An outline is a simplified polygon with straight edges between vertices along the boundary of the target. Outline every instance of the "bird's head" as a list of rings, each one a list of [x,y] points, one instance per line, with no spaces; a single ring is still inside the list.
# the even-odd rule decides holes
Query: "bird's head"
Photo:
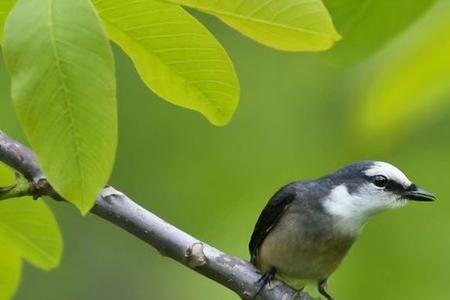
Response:
[[[332,215],[345,218],[354,218],[363,220],[370,216],[383,211],[403,206],[410,200],[417,201],[432,201],[436,198],[433,194],[420,188],[410,181],[404,173],[394,166],[388,163],[379,161],[361,161],[349,165],[328,176],[333,183],[333,187],[328,196],[324,202],[325,209]]]

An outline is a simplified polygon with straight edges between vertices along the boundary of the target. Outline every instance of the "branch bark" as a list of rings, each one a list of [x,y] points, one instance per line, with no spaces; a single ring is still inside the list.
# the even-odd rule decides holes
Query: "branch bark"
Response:
[[[161,219],[137,204],[123,193],[111,187],[107,187],[97,196],[95,205],[90,212],[120,227],[157,249],[162,255],[167,256],[232,290],[243,299],[268,300],[314,300],[308,294],[296,291],[280,281],[274,281],[267,285],[257,294],[259,287],[257,282],[261,275],[259,271],[249,262],[240,258],[229,255],[193,237]],[[30,185],[24,188],[22,192],[14,195],[32,195],[36,198],[45,195],[59,201],[65,201],[52,187],[42,172],[32,151],[0,131],[0,160],[24,176],[29,181]]]

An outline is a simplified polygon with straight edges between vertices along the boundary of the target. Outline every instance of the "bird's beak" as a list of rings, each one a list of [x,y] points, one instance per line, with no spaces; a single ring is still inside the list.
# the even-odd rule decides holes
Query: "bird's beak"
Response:
[[[418,201],[434,201],[435,199],[435,195],[432,193],[420,188],[416,187],[414,189],[408,190],[402,193],[402,196],[407,199],[409,200]]]

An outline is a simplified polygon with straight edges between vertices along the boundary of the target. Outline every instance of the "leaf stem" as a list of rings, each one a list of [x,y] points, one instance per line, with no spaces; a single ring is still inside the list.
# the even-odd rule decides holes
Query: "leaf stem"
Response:
[[[10,185],[11,186],[0,187],[0,200],[4,200],[8,199],[21,197],[26,196],[28,196],[32,194],[32,183],[30,183],[26,180],[21,179],[24,177],[19,177],[14,184]]]

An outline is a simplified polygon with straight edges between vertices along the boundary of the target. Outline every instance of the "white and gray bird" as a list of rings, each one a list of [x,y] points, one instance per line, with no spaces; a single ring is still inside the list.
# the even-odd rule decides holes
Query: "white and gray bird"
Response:
[[[282,187],[269,201],[263,210],[255,226],[249,245],[252,263],[264,273],[260,280],[261,288],[275,276],[296,289],[301,289],[307,284],[312,282],[317,283],[319,292],[329,300],[333,299],[327,291],[327,280],[340,264],[370,217],[384,211],[404,206],[409,200],[424,201],[433,201],[435,196],[412,183],[399,169],[388,163],[377,161],[361,161],[349,165],[331,174],[315,180],[294,182]]]

